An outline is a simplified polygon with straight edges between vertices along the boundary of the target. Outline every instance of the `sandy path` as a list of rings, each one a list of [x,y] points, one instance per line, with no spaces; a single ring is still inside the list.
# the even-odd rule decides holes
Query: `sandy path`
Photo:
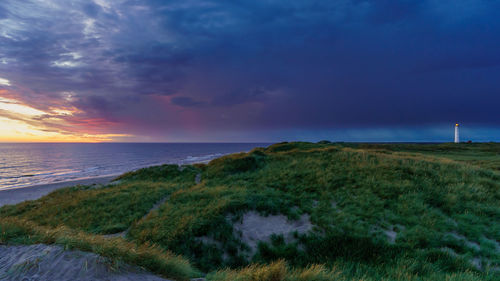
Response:
[[[53,191],[57,189],[70,186],[81,185],[106,184],[110,182],[110,181],[117,176],[107,176],[103,177],[98,177],[80,180],[60,182],[56,183],[39,185],[30,186],[28,187],[0,190],[0,207],[4,205],[12,204],[16,204],[28,200],[34,200],[44,196]]]
[[[61,246],[37,244],[28,246],[0,246],[0,280],[78,280],[82,281],[93,280],[126,281],[130,280],[147,281],[166,281],[164,279],[146,272],[136,267],[128,265],[121,265],[118,269],[113,269],[109,260],[98,255],[91,253],[79,251],[65,251]]]

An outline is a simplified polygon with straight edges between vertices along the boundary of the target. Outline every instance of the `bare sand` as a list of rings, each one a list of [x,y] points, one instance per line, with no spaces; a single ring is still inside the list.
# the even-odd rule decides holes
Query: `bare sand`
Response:
[[[117,266],[108,259],[92,253],[85,252],[74,250],[64,250],[61,246],[37,244],[39,245],[21,246],[0,246],[0,280],[52,280],[109,281],[168,281],[145,271],[137,267],[124,264]]]
[[[97,177],[85,179],[71,181],[67,181],[48,184],[36,185],[19,188],[16,188],[0,190],[0,207],[4,205],[16,204],[28,200],[35,200],[48,194],[53,191],[57,189],[78,185],[102,185],[110,183],[112,179],[117,176],[105,176],[103,177]]]
[[[293,237],[293,233],[303,234],[313,229],[313,225],[310,221],[309,215],[305,214],[295,221],[290,221],[285,215],[276,215],[262,216],[258,213],[254,211],[251,211],[244,214],[241,222],[237,222],[233,226],[237,234],[241,234],[241,240],[251,248],[250,258],[257,250],[259,242],[270,242],[272,234],[283,235],[287,244],[295,240]]]

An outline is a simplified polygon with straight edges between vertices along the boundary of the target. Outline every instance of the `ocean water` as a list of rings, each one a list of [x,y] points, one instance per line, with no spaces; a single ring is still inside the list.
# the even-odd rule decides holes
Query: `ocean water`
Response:
[[[0,189],[25,187],[27,186],[102,176],[118,175],[125,172],[153,165],[168,164],[190,164],[200,162],[206,162],[223,155],[238,152],[248,151],[253,148],[266,146],[269,144],[255,143],[0,143]]]

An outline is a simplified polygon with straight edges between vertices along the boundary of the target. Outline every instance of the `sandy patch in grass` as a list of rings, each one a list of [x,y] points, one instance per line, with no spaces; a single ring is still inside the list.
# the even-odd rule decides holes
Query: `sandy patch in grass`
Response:
[[[289,243],[293,241],[293,233],[303,234],[311,230],[313,226],[310,221],[309,215],[305,214],[295,221],[288,220],[286,216],[281,215],[262,216],[253,210],[244,214],[241,221],[234,224],[233,226],[236,233],[241,234],[241,240],[250,247],[252,255],[256,252],[258,243],[259,241],[266,242],[270,242],[270,237],[274,234],[284,236],[286,242]]]
[[[61,246],[37,244],[39,245],[21,246],[0,246],[0,280],[79,280],[83,281],[92,280],[126,281],[130,280],[147,281],[154,281],[167,280],[148,273],[136,267],[128,265],[114,265],[108,259],[95,254],[79,251],[65,251]]]
[[[387,237],[389,244],[395,244],[396,239],[397,235],[397,232],[391,229],[392,230],[385,230],[384,232]]]
[[[372,225],[371,228],[370,233],[379,234],[383,234],[382,238],[388,243],[392,245],[394,245],[396,242],[397,237],[399,233],[405,229],[404,225],[396,224],[394,225],[390,225],[386,227],[382,227],[381,225]]]
[[[448,232],[444,234],[446,235],[444,236],[450,236],[454,238],[456,240],[463,241],[466,246],[471,249],[478,251],[480,250],[480,246],[477,242],[469,240],[468,239],[468,238],[455,232]]]

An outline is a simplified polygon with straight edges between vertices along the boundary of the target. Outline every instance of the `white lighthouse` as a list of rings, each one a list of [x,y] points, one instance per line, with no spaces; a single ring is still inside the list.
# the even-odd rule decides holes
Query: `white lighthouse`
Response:
[[[460,142],[459,137],[459,125],[457,122],[455,125],[455,132],[454,141],[455,143],[459,143]]]

